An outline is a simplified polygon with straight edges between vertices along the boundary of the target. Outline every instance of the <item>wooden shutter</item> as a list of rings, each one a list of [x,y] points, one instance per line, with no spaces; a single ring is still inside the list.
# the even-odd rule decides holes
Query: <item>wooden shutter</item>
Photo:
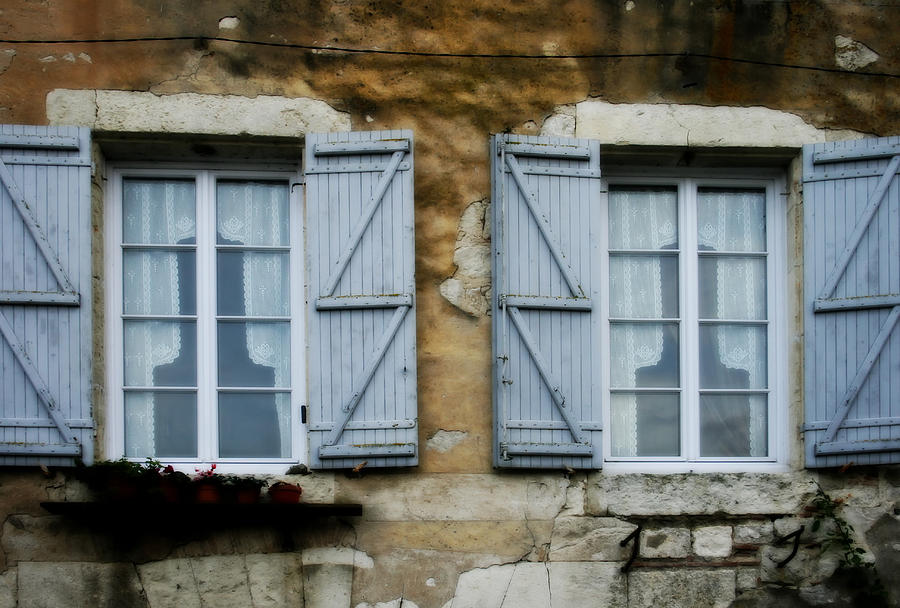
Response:
[[[521,468],[598,468],[602,465],[600,366],[599,352],[600,218],[599,143],[586,140],[505,135],[495,135],[491,150],[493,169],[492,220],[494,295],[493,307],[495,466]]]
[[[348,468],[367,460],[369,467],[417,465],[417,415],[413,200],[413,137],[409,130],[309,135],[306,143],[307,223],[310,316],[309,379],[309,414],[310,462],[314,468]]]
[[[10,465],[71,464],[76,456],[90,463],[92,456],[91,388],[90,161],[89,131],[84,128],[0,126],[0,321],[0,463]]]
[[[900,463],[900,332],[897,322],[900,317],[900,180],[897,175],[900,164],[900,137],[806,145],[803,150],[804,172],[805,358],[806,462],[809,467],[830,467],[852,462],[859,464]]]

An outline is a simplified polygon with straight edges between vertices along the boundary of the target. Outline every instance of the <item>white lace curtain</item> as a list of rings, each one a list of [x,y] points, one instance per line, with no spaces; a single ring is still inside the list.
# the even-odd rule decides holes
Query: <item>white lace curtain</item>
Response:
[[[672,190],[641,189],[637,190],[619,190],[610,194],[609,219],[609,240],[611,249],[642,250],[661,250],[677,246],[678,230],[676,193]],[[664,282],[677,281],[677,277],[663,276],[662,256],[658,255],[625,255],[610,255],[610,316],[616,318],[658,319],[668,316],[676,316],[677,312],[664,310]],[[664,330],[660,323],[611,323],[610,339],[611,361],[611,383],[614,388],[638,388],[638,370],[657,365],[661,359],[664,343]],[[637,396],[633,393],[617,393],[616,407],[612,408],[612,454],[616,456],[634,456],[638,450]]]
[[[236,182],[219,182],[217,189],[217,228],[220,242],[225,238],[229,243],[250,246],[281,246],[289,244],[289,214],[287,200],[288,193],[284,184],[275,184]],[[290,300],[288,276],[288,255],[282,252],[243,251],[243,264],[244,314],[250,317],[290,316]],[[249,322],[245,325],[248,355],[253,362],[273,369],[276,387],[290,386],[290,339],[285,334],[287,325],[283,323]],[[282,450],[290,445],[290,413],[289,400],[275,399]]]
[[[195,239],[195,188],[193,182],[125,180],[123,201],[123,239],[126,244],[176,244]],[[123,256],[123,311],[127,314],[150,315],[170,315],[191,314],[196,311],[183,311],[178,258],[176,251],[126,250]],[[182,324],[171,321],[132,321],[124,324],[124,373],[126,386],[150,387],[154,385],[154,370],[159,366],[173,363],[181,352]],[[142,456],[155,454],[154,392],[129,392],[126,410],[126,455]]]
[[[764,258],[739,255],[744,252],[764,252],[766,248],[765,215],[765,195],[762,191],[720,190],[701,190],[698,196],[698,244],[700,249],[727,252],[736,252],[735,256],[714,256],[706,268],[707,276],[701,268],[700,281],[715,281],[714,304],[709,302],[700,316],[726,320],[764,320],[766,316],[766,267]],[[723,325],[714,325],[717,360],[724,368],[746,372],[746,386],[717,386],[714,388],[766,388],[767,378],[766,333],[762,325]],[[766,422],[767,413],[766,398],[751,398],[747,400],[749,408],[749,427],[746,431],[750,448],[750,456],[763,456],[767,453]],[[715,381],[714,372],[710,371],[711,381]]]

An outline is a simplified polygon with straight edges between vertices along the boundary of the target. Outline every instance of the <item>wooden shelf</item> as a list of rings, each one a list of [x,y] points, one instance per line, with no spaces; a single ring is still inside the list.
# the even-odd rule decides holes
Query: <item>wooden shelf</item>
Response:
[[[249,504],[223,503],[208,504],[204,503],[177,503],[138,501],[122,501],[118,502],[41,502],[41,506],[49,512],[89,523],[98,523],[107,526],[139,526],[145,528],[157,526],[162,527],[178,526],[203,527],[257,525],[288,526],[302,526],[307,523],[329,517],[350,517],[362,515],[362,505],[350,503],[307,503],[287,504],[264,502]]]

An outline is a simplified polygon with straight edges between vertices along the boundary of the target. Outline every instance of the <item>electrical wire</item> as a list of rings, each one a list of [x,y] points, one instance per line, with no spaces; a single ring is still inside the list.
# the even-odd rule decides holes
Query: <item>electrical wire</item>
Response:
[[[366,48],[334,47],[283,42],[246,40],[214,36],[162,36],[152,37],[78,39],[42,40],[0,39],[0,44],[46,45],[67,44],[107,44],[176,41],[207,42],[221,42],[245,45],[294,49],[319,52],[437,58],[478,59],[511,59],[534,60],[595,59],[678,58],[691,58],[778,68],[843,74],[844,75],[892,78],[900,78],[900,74],[881,72],[872,72],[850,71],[838,68],[784,63],[699,53],[689,51],[636,53],[597,53],[549,55],[521,53],[465,53],[393,50]]]

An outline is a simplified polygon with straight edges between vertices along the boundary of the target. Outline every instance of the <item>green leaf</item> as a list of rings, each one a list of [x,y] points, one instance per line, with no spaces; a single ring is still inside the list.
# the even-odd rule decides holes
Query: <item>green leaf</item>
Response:
[[[813,532],[817,532],[820,529],[821,525],[821,520],[817,519],[813,521],[812,528],[811,528]]]

